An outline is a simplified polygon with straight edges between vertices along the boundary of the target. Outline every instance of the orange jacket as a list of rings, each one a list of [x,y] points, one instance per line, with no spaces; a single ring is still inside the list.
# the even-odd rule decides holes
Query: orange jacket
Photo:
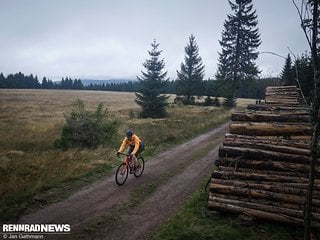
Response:
[[[124,151],[126,146],[129,145],[134,148],[132,152],[132,154],[136,154],[137,150],[138,151],[140,144],[141,140],[140,139],[137,135],[133,134],[131,138],[132,139],[128,139],[126,136],[122,143],[118,151],[121,152],[123,152]]]

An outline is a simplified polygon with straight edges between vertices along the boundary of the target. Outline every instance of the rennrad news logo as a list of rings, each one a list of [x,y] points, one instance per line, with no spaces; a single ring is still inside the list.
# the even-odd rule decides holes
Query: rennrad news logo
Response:
[[[72,230],[69,224],[3,224],[2,229],[2,233],[18,233],[16,232],[22,233],[20,232],[27,233],[68,233]]]
[[[5,239],[43,239],[45,234],[70,234],[71,230],[71,228],[70,224],[2,224],[2,238]]]

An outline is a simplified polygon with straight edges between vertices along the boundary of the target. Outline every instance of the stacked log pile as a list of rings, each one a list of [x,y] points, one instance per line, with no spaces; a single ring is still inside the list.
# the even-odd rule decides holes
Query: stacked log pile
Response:
[[[302,105],[302,101],[297,88],[293,86],[286,87],[268,87],[266,91],[266,105],[249,105],[245,111],[232,114],[230,128],[230,133],[226,134],[223,144],[219,150],[219,158],[215,162],[217,168],[212,174],[208,205],[211,210],[224,211],[247,215],[256,218],[299,225],[303,224],[303,210],[308,184],[308,169],[310,152],[309,147],[311,128],[309,122],[309,109]],[[316,165],[316,175],[313,203],[312,227],[320,228],[320,161]]]

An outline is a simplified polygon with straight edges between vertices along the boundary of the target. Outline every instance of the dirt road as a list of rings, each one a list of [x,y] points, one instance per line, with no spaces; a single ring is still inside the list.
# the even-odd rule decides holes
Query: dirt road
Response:
[[[98,238],[105,239],[142,239],[151,234],[156,229],[159,224],[177,210],[186,199],[199,185],[201,181],[205,176],[209,176],[213,165],[213,160],[217,158],[218,147],[222,140],[227,129],[228,123],[221,126],[197,137],[186,143],[175,147],[158,155],[146,163],[145,170],[141,178],[136,179],[130,175],[125,185],[120,187],[115,184],[114,175],[105,178],[86,187],[64,201],[49,206],[35,213],[24,216],[18,221],[21,223],[57,223],[70,224],[72,231],[70,237],[77,236],[94,239]],[[87,234],[80,231],[89,225],[94,226],[100,226],[96,230]],[[138,199],[139,203],[134,203],[136,192],[141,192],[145,197]],[[53,236],[57,238],[63,239],[67,236]]]

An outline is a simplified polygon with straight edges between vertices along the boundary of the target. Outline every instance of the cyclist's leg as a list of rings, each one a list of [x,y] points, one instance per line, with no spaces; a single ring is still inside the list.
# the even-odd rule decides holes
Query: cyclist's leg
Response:
[[[139,148],[136,154],[137,159],[139,155],[144,149],[144,145],[142,141],[141,141],[139,145]]]
[[[144,150],[144,145],[142,141],[141,141],[139,145],[139,148],[136,154],[137,162],[136,168],[137,166],[137,168],[141,167],[139,162],[138,159],[139,154]]]

